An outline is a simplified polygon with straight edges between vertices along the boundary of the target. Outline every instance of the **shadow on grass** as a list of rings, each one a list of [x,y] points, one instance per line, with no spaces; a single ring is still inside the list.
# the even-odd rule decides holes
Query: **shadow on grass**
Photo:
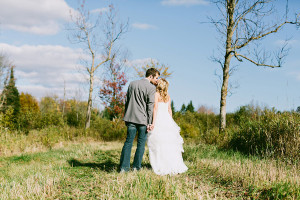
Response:
[[[67,162],[73,167],[87,167],[101,170],[102,171],[110,172],[118,170],[119,164],[114,162],[110,160],[108,160],[104,162],[100,163],[88,162],[82,162],[75,159],[72,159]]]
[[[151,171],[152,168],[150,164],[151,163],[143,163],[141,164],[142,168],[150,169]]]
[[[102,171],[108,172],[119,171],[119,163],[114,162],[110,160],[106,160],[106,161],[101,163],[89,162],[82,162],[76,159],[72,159],[68,161],[69,165],[73,167],[87,167],[101,170]],[[150,163],[142,163],[142,168],[148,169],[152,169]]]

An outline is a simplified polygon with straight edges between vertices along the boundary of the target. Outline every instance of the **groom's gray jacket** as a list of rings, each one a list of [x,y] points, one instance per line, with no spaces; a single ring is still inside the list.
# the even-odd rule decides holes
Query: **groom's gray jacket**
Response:
[[[133,123],[147,125],[152,123],[152,119],[154,103],[154,99],[156,88],[155,86],[151,84],[149,80],[145,78],[140,80],[134,81],[130,83],[126,96],[125,105],[125,112],[123,120],[127,122],[131,122]]]

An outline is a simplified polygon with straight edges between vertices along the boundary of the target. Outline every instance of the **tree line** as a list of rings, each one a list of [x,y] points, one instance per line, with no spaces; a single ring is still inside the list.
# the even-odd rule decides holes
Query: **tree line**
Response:
[[[287,158],[292,161],[299,158],[299,149],[300,117],[299,106],[296,111],[288,111],[282,112],[267,108],[262,108],[258,106],[252,105],[241,106],[237,111],[227,114],[227,131],[221,134],[218,130],[220,114],[214,113],[212,108],[205,106],[201,106],[196,110],[191,100],[187,105],[183,104],[180,109],[176,110],[172,100],[171,105],[174,119],[181,129],[181,134],[185,139],[210,144],[214,144],[221,148],[238,150],[247,154],[256,154],[262,156]],[[14,68],[11,68],[7,84],[1,94],[3,103],[0,112],[0,122],[1,132],[13,132],[29,134],[33,130],[41,130],[40,134],[45,140],[45,144],[49,140],[54,142],[55,138],[66,137],[68,139],[76,137],[92,137],[103,140],[123,140],[126,136],[126,127],[122,120],[124,103],[116,104],[116,100],[111,93],[107,96],[108,103],[103,111],[93,108],[91,111],[91,128],[85,129],[87,101],[81,101],[74,99],[60,99],[56,96],[48,96],[44,97],[39,101],[31,95],[22,91],[21,95],[15,85]],[[47,129],[52,127],[61,130],[53,135],[48,135]],[[107,87],[100,90],[110,91]],[[114,84],[111,88],[115,88]]]
[[[126,71],[127,53],[119,42],[124,36],[128,32],[129,22],[120,20],[118,13],[114,5],[110,5],[108,12],[100,13],[96,16],[92,16],[86,6],[86,2],[82,0],[79,5],[76,13],[70,13],[71,21],[67,27],[70,42],[79,44],[84,51],[88,56],[85,60],[81,60],[82,67],[89,77],[89,86],[88,97],[86,105],[85,120],[84,125],[86,129],[90,128],[91,121],[93,110],[92,103],[94,87],[94,81],[100,68],[105,69],[102,78],[103,85],[98,94],[105,107],[105,115],[112,119],[121,118],[124,108],[124,100],[125,94],[123,89],[128,81],[128,77]],[[221,81],[220,101],[219,132],[220,134],[225,131],[226,125],[226,101],[230,86],[229,78],[235,68],[231,66],[231,59],[236,58],[239,62],[248,61],[258,66],[273,67],[271,68],[281,67],[283,63],[283,59],[287,56],[288,52],[286,44],[274,55],[269,53],[264,49],[254,48],[253,45],[259,44],[262,40],[270,35],[275,34],[287,25],[291,25],[300,26],[298,13],[295,14],[295,18],[293,20],[288,13],[288,1],[285,14],[279,21],[267,23],[268,18],[276,15],[274,8],[274,1],[260,0],[220,0],[213,1],[218,9],[220,19],[210,18],[210,23],[214,24],[217,31],[220,35],[221,46],[219,56],[214,56],[213,60],[220,64],[222,70]],[[0,60],[1,62],[1,100],[0,104],[2,113],[5,113],[4,117],[10,116],[6,113],[11,112],[14,121],[21,109],[20,101],[14,100],[19,95],[15,86],[14,72],[14,68],[4,63],[3,55]],[[143,77],[146,69],[152,67],[158,68],[164,78],[172,75],[168,66],[152,60],[142,66],[134,67],[137,77]],[[187,106],[183,104],[180,111],[183,113],[188,112],[194,112],[194,107],[191,101]],[[65,100],[63,103],[63,117],[64,116]],[[243,50],[247,48],[251,50],[248,53]],[[86,103],[80,102],[83,106]],[[172,106],[175,112],[173,101]]]

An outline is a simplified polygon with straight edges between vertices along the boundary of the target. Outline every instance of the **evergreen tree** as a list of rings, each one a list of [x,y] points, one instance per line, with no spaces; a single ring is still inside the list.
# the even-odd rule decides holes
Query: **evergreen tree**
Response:
[[[185,113],[186,112],[186,108],[185,104],[183,104],[180,111],[182,112],[180,113]]]
[[[194,109],[194,107],[192,101],[189,101],[191,102],[187,105],[186,110],[186,111],[195,112]]]
[[[296,112],[300,113],[300,106],[298,106],[296,110]]]
[[[171,109],[173,114],[175,114],[176,110],[175,112],[174,101],[172,99],[171,104]]]
[[[13,114],[15,119],[16,119],[20,111],[20,98],[18,90],[15,85],[14,68],[13,66],[11,69],[10,78],[7,86],[5,87],[3,92],[4,92],[6,98],[4,104],[4,112],[10,107],[14,108],[13,109]]]

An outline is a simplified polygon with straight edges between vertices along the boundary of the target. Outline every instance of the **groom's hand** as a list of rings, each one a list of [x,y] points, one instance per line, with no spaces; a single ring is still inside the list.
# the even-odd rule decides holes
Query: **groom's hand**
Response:
[[[152,125],[148,124],[147,127],[147,132],[151,131],[150,130],[150,126]]]

